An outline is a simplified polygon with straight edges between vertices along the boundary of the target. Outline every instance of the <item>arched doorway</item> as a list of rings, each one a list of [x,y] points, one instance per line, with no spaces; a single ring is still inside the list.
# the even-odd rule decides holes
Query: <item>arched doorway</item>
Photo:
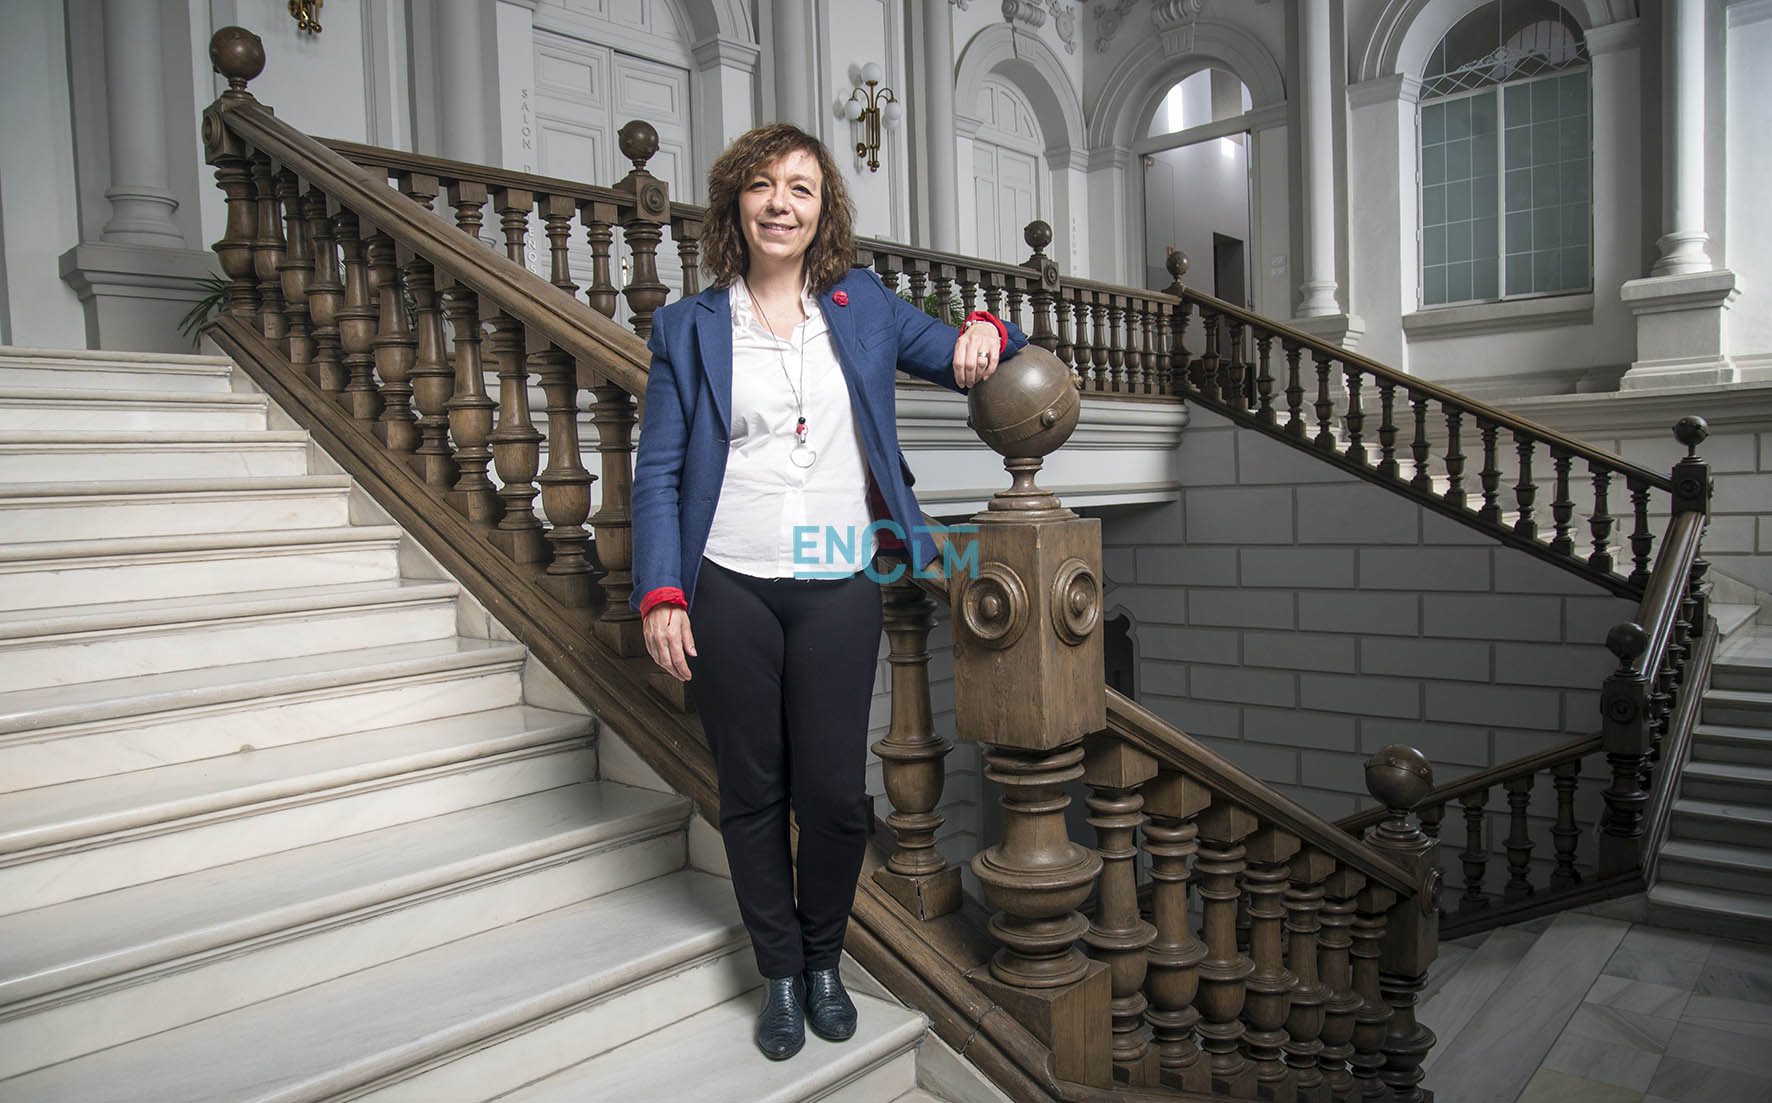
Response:
[[[977,245],[980,256],[1014,264],[1026,259],[1028,251],[1022,234],[1029,221],[1049,215],[1049,202],[1039,160],[1044,146],[1038,120],[1025,95],[1004,79],[993,75],[985,78],[974,109],[980,125],[974,138],[972,172],[977,213]]]
[[[1144,279],[1148,287],[1163,287],[1170,281],[1165,262],[1171,248],[1186,253],[1191,264],[1188,283],[1239,305],[1251,304],[1251,176],[1250,133],[1233,125],[1251,110],[1250,90],[1230,71],[1208,66],[1175,83],[1159,103],[1143,141],[1137,147],[1144,176]]]

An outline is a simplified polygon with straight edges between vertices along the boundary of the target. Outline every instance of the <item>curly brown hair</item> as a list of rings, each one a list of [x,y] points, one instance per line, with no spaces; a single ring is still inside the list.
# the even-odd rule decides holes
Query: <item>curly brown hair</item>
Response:
[[[853,205],[836,162],[822,141],[791,124],[777,123],[752,129],[732,142],[713,164],[708,177],[708,217],[701,236],[703,266],[717,288],[727,286],[749,270],[749,248],[739,221],[738,203],[740,193],[763,168],[794,152],[803,151],[816,160],[823,178],[819,224],[804,258],[807,281],[814,295],[823,295],[845,275],[855,262]]]

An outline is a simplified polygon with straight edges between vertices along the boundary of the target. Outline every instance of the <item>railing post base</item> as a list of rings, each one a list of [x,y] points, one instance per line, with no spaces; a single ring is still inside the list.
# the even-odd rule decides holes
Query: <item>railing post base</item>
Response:
[[[1111,1049],[1111,1026],[1107,1010],[1111,997],[1110,970],[1104,963],[1088,960],[1081,980],[1051,988],[1033,989],[1001,983],[982,968],[971,975],[978,989],[1051,1049],[1054,1075],[1063,1080],[1105,1088],[1111,1083],[1111,1065],[1099,1058]]]
[[[950,914],[959,909],[962,897],[961,875],[958,866],[948,866],[932,874],[906,876],[883,868],[873,873],[873,879],[907,911],[921,921],[926,921]]]

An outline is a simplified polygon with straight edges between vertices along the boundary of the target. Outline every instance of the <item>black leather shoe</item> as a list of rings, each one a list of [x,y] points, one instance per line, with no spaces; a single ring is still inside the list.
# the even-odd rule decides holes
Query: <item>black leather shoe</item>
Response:
[[[857,1012],[854,1004],[841,982],[837,968],[807,970],[805,975],[806,989],[806,1016],[814,1032],[827,1041],[844,1041],[853,1036],[857,1023]]]
[[[803,1009],[800,994],[801,977],[790,977],[765,980],[765,1001],[759,1013],[754,1037],[757,1048],[771,1060],[785,1060],[799,1052],[804,1043]]]

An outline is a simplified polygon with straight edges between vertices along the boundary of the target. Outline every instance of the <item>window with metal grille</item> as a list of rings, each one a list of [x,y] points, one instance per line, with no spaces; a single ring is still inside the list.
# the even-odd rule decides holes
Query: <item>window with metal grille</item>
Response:
[[[1591,124],[1589,55],[1578,24],[1552,0],[1496,0],[1463,17],[1434,49],[1423,72],[1418,118],[1419,143],[1421,299],[1423,306],[1589,290],[1592,284]]]

